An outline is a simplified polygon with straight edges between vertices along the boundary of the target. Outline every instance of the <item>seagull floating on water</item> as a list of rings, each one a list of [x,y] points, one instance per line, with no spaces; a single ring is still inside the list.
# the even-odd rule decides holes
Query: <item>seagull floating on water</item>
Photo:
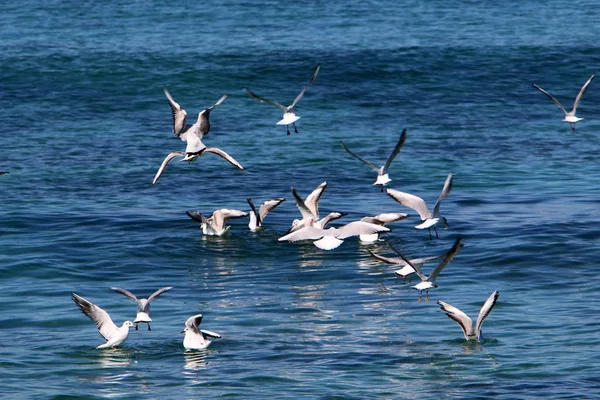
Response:
[[[428,294],[430,289],[439,287],[437,286],[436,279],[446,265],[450,263],[462,246],[461,238],[459,237],[455,242],[452,248],[445,254],[443,259],[428,277],[421,272],[419,265],[411,262],[411,260],[405,258],[400,252],[399,255],[408,265],[412,267],[417,274],[422,280],[419,284],[412,286],[415,289],[420,291],[418,302],[420,302],[422,297],[422,292],[426,290],[426,297],[425,301],[428,302]]]
[[[151,328],[150,324],[152,320],[149,315],[150,311],[150,302],[158,297],[165,292],[173,288],[172,286],[168,286],[159,289],[152,294],[147,298],[142,298],[138,299],[134,294],[127,290],[122,288],[116,287],[110,287],[114,291],[120,293],[128,297],[137,303],[137,316],[133,322],[135,325],[135,329],[138,330],[138,324],[143,323],[147,324],[149,332]]]
[[[378,225],[384,226],[387,224],[399,221],[407,218],[409,215],[405,213],[383,213],[376,216],[369,216],[361,218],[361,221],[366,222],[372,223]],[[360,235],[359,238],[360,241],[366,243],[373,243],[379,239],[379,234],[375,233],[370,235]]]
[[[295,114],[295,107],[297,103],[303,96],[306,91],[311,85],[315,80],[319,72],[320,68],[320,64],[318,64],[316,68],[310,81],[304,88],[296,97],[291,105],[286,107],[274,101],[261,97],[257,95],[247,88],[243,88],[250,96],[258,100],[275,106],[279,108],[283,112],[283,116],[281,120],[276,124],[281,125],[286,125],[287,135],[290,135],[289,125],[292,124],[296,133],[298,133],[295,123],[300,117]]]
[[[230,226],[224,226],[229,219],[249,216],[246,212],[239,210],[227,209],[225,208],[214,211],[211,217],[207,218],[198,211],[194,210],[187,211],[186,214],[192,219],[201,223],[201,227],[203,234],[208,235],[222,236],[224,234],[229,230]]]
[[[447,229],[448,225],[446,218],[440,215],[440,211],[441,201],[447,197],[451,191],[453,179],[453,175],[451,172],[446,179],[441,193],[434,206],[433,211],[430,211],[423,199],[417,196],[407,193],[392,189],[387,190],[387,194],[402,205],[413,209],[419,213],[420,217],[423,222],[414,228],[423,229],[427,228],[431,239],[430,227],[434,227],[436,238],[439,238],[436,225],[439,221],[443,222]]]
[[[569,123],[572,131],[575,132],[575,123],[584,119],[576,117],[575,113],[581,99],[587,88],[591,82],[594,78],[595,74],[592,74],[591,76],[585,83],[581,88],[575,99],[573,106],[570,112],[567,112],[566,110],[559,101],[546,91],[537,85],[533,84],[534,87],[543,93],[547,96],[562,110],[565,115],[564,121]]]
[[[412,281],[412,276],[415,272],[415,269],[410,265],[405,260],[400,257],[386,257],[376,254],[369,250],[367,251],[375,258],[387,264],[393,265],[400,268],[394,271],[394,274],[404,280],[410,276],[409,282]],[[411,259],[409,260],[411,264],[416,264],[421,268],[423,264],[442,257],[446,254],[441,254],[443,255]],[[389,243],[388,244],[397,254],[401,254]]]
[[[211,331],[199,329],[203,316],[202,314],[198,314],[186,319],[185,327],[181,334],[185,333],[183,344],[186,350],[198,350],[205,349],[213,342],[207,338],[221,338],[220,334]]]
[[[457,322],[462,329],[466,340],[475,340],[479,341],[483,339],[483,334],[481,327],[484,321],[491,312],[496,303],[499,296],[499,291],[494,291],[483,304],[478,315],[475,327],[474,329],[471,318],[469,317],[463,312],[457,308],[443,301],[437,301],[443,311],[445,311],[447,316]]]
[[[279,198],[268,200],[262,203],[257,211],[253,202],[251,198],[246,198],[251,208],[251,212],[249,214],[249,227],[252,232],[254,232],[262,227],[262,222],[268,213],[283,202],[286,198]]]
[[[384,191],[386,186],[392,180],[389,177],[388,171],[391,164],[394,159],[400,151],[406,139],[406,134],[407,130],[404,128],[396,145],[383,166],[379,168],[372,163],[362,158],[353,152],[345,146],[343,142],[340,142],[341,146],[351,155],[360,161],[364,163],[369,166],[378,173],[377,179],[373,185],[381,185],[382,189],[382,193]]]
[[[98,349],[113,348],[124,342],[128,336],[130,327],[134,327],[134,324],[130,320],[125,321],[121,327],[116,326],[106,311],[73,292],[72,294],[72,298],[75,303],[85,315],[87,315],[95,324],[100,334],[107,342],[96,347]]]

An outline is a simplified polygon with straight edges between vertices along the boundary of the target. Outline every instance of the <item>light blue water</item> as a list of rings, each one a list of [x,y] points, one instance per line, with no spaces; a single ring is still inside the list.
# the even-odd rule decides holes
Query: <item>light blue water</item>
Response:
[[[398,2],[383,1],[343,3],[213,2],[146,3],[6,2],[0,6],[0,150],[0,170],[11,172],[0,177],[0,393],[8,398],[116,397],[127,398],[271,397],[276,398],[594,398],[599,389],[598,291],[596,287],[600,214],[600,91],[593,81],[576,114],[584,119],[573,134],[555,105],[531,85],[536,82],[568,107],[599,62],[600,15],[594,2],[505,2],[498,6],[475,2]],[[411,218],[393,225],[387,239],[413,257],[443,253],[461,235],[466,245],[440,276],[429,303],[417,302],[418,294],[365,250],[391,255],[384,241],[368,247],[351,238],[333,252],[320,251],[310,243],[278,243],[298,214],[289,189],[292,185],[304,196],[325,179],[330,184],[320,203],[321,212],[345,211],[347,221],[383,212],[410,212]],[[435,202],[448,172],[455,174],[453,191],[441,207],[451,226],[436,241],[414,228],[419,217],[372,186],[376,174],[341,150],[340,140],[367,159],[382,164],[405,126],[409,137],[390,170],[393,187]],[[230,97],[211,114],[212,128],[204,143],[225,149],[247,168],[242,172],[210,154],[191,164],[173,162],[155,187],[150,182],[166,154],[186,146],[172,135],[170,110],[161,90],[166,86],[192,119],[226,92]],[[108,289],[118,285],[144,296],[167,284],[175,287],[152,304],[153,330],[133,331],[118,351],[95,350],[102,342],[92,322],[79,312],[69,297],[74,291],[106,309],[117,323],[134,318],[135,304]],[[282,196],[288,200],[266,218],[263,232],[249,233],[245,220],[235,220],[227,237],[205,237],[184,212],[195,208],[206,214],[223,207],[247,210],[246,197],[259,201]],[[465,343],[460,329],[434,302],[439,299],[455,305],[474,318],[487,295],[499,289],[499,302],[484,325],[485,339],[481,344]],[[286,136],[277,108],[257,102],[241,91],[246,86],[261,95],[289,105],[320,62],[320,75],[299,104],[299,133]],[[180,332],[187,317],[203,312],[203,327],[223,334],[204,352],[184,353]]]

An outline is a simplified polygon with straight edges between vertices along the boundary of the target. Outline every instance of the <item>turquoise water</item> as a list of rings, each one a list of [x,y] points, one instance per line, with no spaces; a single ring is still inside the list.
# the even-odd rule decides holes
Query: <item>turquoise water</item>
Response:
[[[343,3],[217,2],[142,3],[6,2],[0,7],[0,127],[0,170],[11,172],[0,177],[0,393],[8,398],[114,397],[119,398],[300,398],[591,398],[600,390],[596,275],[600,235],[600,119],[600,90],[593,81],[576,114],[584,119],[573,134],[557,106],[531,86],[535,82],[570,107],[578,90],[599,64],[600,14],[594,2],[504,2],[500,7],[474,2],[397,2],[383,1]],[[345,211],[347,221],[383,212],[409,212],[411,218],[393,225],[387,239],[413,257],[443,253],[460,235],[466,245],[440,276],[429,303],[417,302],[418,293],[369,255],[367,249],[391,256],[384,241],[368,247],[351,238],[337,249],[326,253],[307,243],[277,243],[298,215],[290,190],[292,185],[304,196],[325,179],[330,183],[320,203],[321,212]],[[376,174],[341,150],[339,140],[375,164],[383,163],[404,127],[409,130],[406,144],[391,167],[392,187],[435,201],[449,171],[455,174],[453,191],[441,207],[451,226],[436,241],[414,228],[419,217],[372,186]],[[230,97],[211,114],[212,128],[204,143],[224,149],[247,168],[242,172],[210,154],[191,164],[173,162],[155,187],[150,182],[166,154],[186,146],[172,135],[170,110],[161,90],[166,86],[192,119],[226,92]],[[175,287],[152,304],[153,330],[133,331],[118,351],[95,350],[103,338],[69,298],[74,291],[106,309],[117,323],[134,318],[134,304],[108,288],[117,285],[144,296],[167,284]],[[206,214],[223,207],[247,210],[247,196],[258,202],[280,196],[288,199],[266,219],[263,232],[250,233],[244,220],[234,221],[227,237],[205,237],[184,212],[195,208]],[[485,340],[478,344],[464,342],[459,325],[447,318],[434,301],[445,300],[473,317],[493,290],[501,291],[499,301],[484,326]],[[286,135],[277,109],[248,98],[242,87],[289,105],[320,62],[321,74],[298,105],[298,134]],[[203,327],[223,335],[204,352],[184,353],[180,332],[187,317],[203,312]]]

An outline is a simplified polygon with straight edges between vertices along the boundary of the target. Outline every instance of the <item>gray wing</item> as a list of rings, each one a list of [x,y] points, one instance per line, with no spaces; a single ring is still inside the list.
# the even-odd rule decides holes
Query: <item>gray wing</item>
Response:
[[[481,327],[484,321],[491,312],[497,301],[499,296],[499,291],[494,291],[488,298],[484,303],[479,313],[476,323],[475,331],[477,335],[477,340],[480,340]]]
[[[218,148],[212,147],[208,147],[204,149],[204,152],[212,153],[220,156],[240,170],[244,170],[244,168],[240,163],[227,153],[224,151]]]
[[[204,329],[200,330],[200,331],[205,338],[208,337],[217,338],[221,338],[221,335],[215,332],[207,330],[202,330]]]
[[[192,331],[198,334],[200,334],[199,326],[202,320],[203,316],[202,314],[198,314],[188,318],[186,321],[185,326]]]
[[[458,252],[462,246],[462,239],[459,237],[455,242],[453,246],[445,255],[442,261],[438,265],[432,272],[429,277],[429,281],[433,281],[441,272],[445,266],[451,262],[454,257]]]
[[[422,272],[419,264],[413,262],[402,255],[398,250],[394,248],[390,242],[388,242],[388,246],[394,250],[405,263],[413,268],[422,281],[426,281],[428,279],[427,278]]]
[[[186,154],[185,153],[176,151],[178,152],[172,152],[164,159],[155,176],[152,183],[154,186],[159,179],[167,166],[172,160],[174,158],[178,156],[182,156]]]
[[[389,167],[394,159],[400,151],[403,146],[406,139],[406,137],[407,129],[404,129],[401,134],[400,138],[392,152],[386,161],[386,163],[384,164],[382,172],[385,174],[388,172]]]
[[[95,324],[101,335],[104,339],[108,341],[118,332],[118,328],[114,323],[107,312],[101,308],[75,293],[72,293],[72,299],[84,314],[88,316]]]
[[[325,230],[312,227],[313,226],[307,226],[309,227],[304,227],[293,232],[283,236],[278,239],[278,241],[288,241],[293,242],[303,240],[314,240],[322,238],[326,234]]]
[[[387,189],[386,193],[396,201],[405,206],[413,209],[419,213],[421,219],[424,220],[430,217],[431,213],[428,208],[424,200],[419,197],[405,192],[401,192],[397,190],[393,189]]]
[[[209,222],[207,218],[198,211],[196,210],[188,210],[190,211],[186,211],[186,215],[187,215],[192,219],[200,223],[208,224]]]
[[[167,286],[169,287],[164,287],[159,289],[152,294],[148,297],[148,302],[149,302],[158,297],[165,292],[173,288],[172,286]]]
[[[224,209],[219,209],[213,212],[212,216],[214,224],[218,229],[224,229],[226,222],[230,219],[246,217],[249,214],[240,210],[229,209],[223,208]]]
[[[185,130],[187,118],[187,114],[185,110],[176,102],[174,100],[169,93],[166,88],[163,88],[165,94],[167,98],[172,111],[173,117],[173,131],[176,136],[178,136]]]
[[[327,187],[328,183],[326,180],[319,185],[309,194],[304,201],[305,205],[310,211],[313,215],[315,220],[319,218],[318,203],[324,192]]]
[[[383,213],[376,216],[370,217],[365,217],[361,218],[361,221],[368,222],[380,225],[385,225],[389,223],[396,222],[408,218],[409,215],[405,213]]]
[[[132,300],[137,302],[138,300],[138,299],[134,294],[127,290],[122,288],[116,287],[111,287],[112,290],[118,293],[120,293],[128,297]]]
[[[340,239],[344,239],[348,237],[361,235],[366,234],[371,234],[385,232],[389,232],[390,229],[381,225],[372,224],[367,222],[361,221],[353,221],[337,229],[337,233],[336,237]]]
[[[379,171],[379,168],[372,163],[362,158],[353,152],[348,148],[344,145],[344,143],[340,141],[341,146],[351,155],[360,161],[366,164],[376,171]]]
[[[281,109],[284,113],[288,111],[287,107],[284,106],[274,101],[261,97],[257,95],[247,88],[243,89],[252,97],[262,102],[264,102],[275,106]]]
[[[534,87],[543,93],[547,96],[563,111],[565,115],[568,115],[568,113],[559,101],[556,99],[546,91],[537,85],[535,84],[533,84]]]
[[[207,111],[211,111],[216,107],[223,103],[223,102],[228,96],[227,94],[223,94],[221,98],[214,104],[206,109]]]
[[[582,87],[579,92],[574,102],[573,106],[572,113],[575,114],[576,110],[583,95],[587,89],[587,88],[596,75],[592,74],[591,76]]]
[[[437,302],[440,306],[443,311],[445,311],[447,316],[457,322],[463,331],[465,339],[468,340],[473,331],[471,318],[469,317],[463,312],[457,308],[445,302],[437,300]]]
[[[306,91],[312,84],[315,80],[320,70],[320,64],[318,64],[315,70],[311,79],[301,92],[297,95],[293,102],[288,108],[290,110],[294,108],[297,103],[303,96]]]
[[[279,205],[284,201],[285,201],[285,198],[276,198],[278,199],[273,199],[265,201],[259,208],[258,212],[261,222],[271,210],[275,208]]]
[[[312,210],[309,209],[306,205],[306,204],[298,194],[295,189],[296,188],[292,187],[291,190],[297,206],[302,215],[303,219],[310,219],[312,218],[313,220],[317,218],[314,214]]]
[[[436,202],[434,206],[433,215],[436,216],[439,214],[439,209],[441,205],[441,201],[446,198],[449,195],[452,188],[453,179],[453,175],[451,172],[447,177],[444,184],[442,191]]]

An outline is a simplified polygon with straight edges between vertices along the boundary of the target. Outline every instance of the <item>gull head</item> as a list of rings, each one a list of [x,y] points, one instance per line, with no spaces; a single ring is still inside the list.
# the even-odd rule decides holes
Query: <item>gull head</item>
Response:
[[[124,322],[123,326],[126,327],[136,327],[132,321],[127,320],[127,321]]]

